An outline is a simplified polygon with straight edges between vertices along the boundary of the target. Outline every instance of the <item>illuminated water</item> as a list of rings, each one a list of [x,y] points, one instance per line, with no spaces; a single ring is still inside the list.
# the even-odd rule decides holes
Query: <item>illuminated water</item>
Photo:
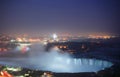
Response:
[[[59,72],[67,72],[71,73],[80,72],[96,72],[100,70],[103,70],[104,69],[112,66],[112,63],[107,61],[105,61],[94,59],[88,59],[83,58],[79,59],[65,59],[61,60],[63,59],[59,60],[61,59],[55,61],[55,63],[51,65],[47,66],[47,68],[45,69],[43,67],[43,70],[50,70],[48,71]]]
[[[96,72],[100,70],[104,70],[103,69],[111,67],[113,64],[110,62],[101,60],[93,59],[81,58],[75,59],[77,58],[71,58],[68,53],[62,54],[58,53],[59,49],[54,48],[50,50],[52,51],[50,52],[45,52],[43,48],[43,46],[38,44],[39,45],[33,45],[33,46],[29,55],[29,56],[24,57],[20,57],[16,58],[12,57],[0,58],[0,64],[13,66],[17,66],[33,69],[42,70],[56,72],[67,72],[71,73],[80,72]]]

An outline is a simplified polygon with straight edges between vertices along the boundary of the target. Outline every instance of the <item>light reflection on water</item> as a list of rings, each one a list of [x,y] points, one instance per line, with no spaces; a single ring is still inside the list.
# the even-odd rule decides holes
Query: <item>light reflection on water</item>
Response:
[[[93,59],[88,59],[82,58],[80,59],[68,59],[60,60],[56,60],[50,61],[53,63],[44,63],[46,64],[42,63],[31,63],[30,65],[30,62],[25,62],[26,60],[24,62],[16,61],[13,62],[9,61],[4,61],[0,62],[0,64],[14,66],[18,67],[17,66],[33,69],[36,70],[36,69],[39,70],[47,71],[58,72],[67,72],[71,73],[80,72],[96,72],[100,70],[105,70],[103,69],[108,68],[112,66],[113,64],[110,62],[101,60]]]

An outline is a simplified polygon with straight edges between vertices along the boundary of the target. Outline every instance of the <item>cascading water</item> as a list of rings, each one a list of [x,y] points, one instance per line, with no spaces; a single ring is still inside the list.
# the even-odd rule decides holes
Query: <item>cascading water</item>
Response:
[[[30,56],[25,57],[13,58],[15,57],[6,58],[8,57],[4,58],[0,58],[0,64],[12,66],[16,66],[23,67],[31,69],[47,71],[49,71],[63,73],[67,72],[68,73],[86,72],[96,72],[100,70],[103,70],[104,68],[108,68],[112,66],[113,64],[110,62],[96,59],[80,58],[72,58],[68,53],[64,53],[64,54],[59,53],[58,54],[59,50],[58,48],[54,48],[49,52],[45,52],[42,46],[40,45],[33,45],[33,46],[29,55]]]
[[[47,68],[43,68],[43,70],[48,70],[54,72],[66,72],[70,73],[83,72],[96,72],[100,70],[104,70],[102,69],[110,67],[112,66],[112,63],[107,61],[100,60],[94,59],[88,59],[84,58],[74,59],[65,59],[59,58],[55,61],[53,61],[55,62],[50,65],[45,67]]]
[[[38,57],[40,62],[39,65],[40,66],[40,70],[48,71],[64,73],[65,72],[71,73],[82,72],[96,72],[100,70],[103,70],[105,68],[111,67],[113,64],[110,62],[102,60],[95,59],[83,58],[72,58],[68,53],[64,53],[64,54],[59,53],[58,54],[59,50],[60,49],[54,48],[50,50],[52,51],[51,52],[45,53],[44,56]],[[38,69],[39,67],[35,68]],[[38,66],[37,64],[36,66]]]

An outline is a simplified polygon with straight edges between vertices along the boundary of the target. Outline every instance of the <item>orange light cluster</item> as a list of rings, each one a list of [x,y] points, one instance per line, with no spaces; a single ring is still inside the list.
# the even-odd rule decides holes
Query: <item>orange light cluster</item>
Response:
[[[30,42],[41,42],[41,39],[38,38],[34,39],[31,38],[27,40]]]
[[[109,39],[113,36],[107,35],[89,35],[89,38],[100,39]]]
[[[0,51],[7,51],[9,49],[4,48],[0,48]]]
[[[0,77],[14,77],[6,71],[1,71],[0,73]]]
[[[59,48],[67,48],[67,46],[59,46]]]

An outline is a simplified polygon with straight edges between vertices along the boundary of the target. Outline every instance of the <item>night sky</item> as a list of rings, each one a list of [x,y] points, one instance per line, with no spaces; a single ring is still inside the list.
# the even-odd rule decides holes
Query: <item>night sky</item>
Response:
[[[0,32],[3,33],[8,33],[12,34],[17,33],[24,33],[32,35],[39,33],[55,33],[53,32],[60,33],[69,33],[73,34],[82,33],[96,33],[94,32],[100,33],[98,32],[112,33],[119,34],[118,30],[119,22],[119,16],[120,12],[119,7],[120,7],[119,2],[118,0],[0,0]]]

